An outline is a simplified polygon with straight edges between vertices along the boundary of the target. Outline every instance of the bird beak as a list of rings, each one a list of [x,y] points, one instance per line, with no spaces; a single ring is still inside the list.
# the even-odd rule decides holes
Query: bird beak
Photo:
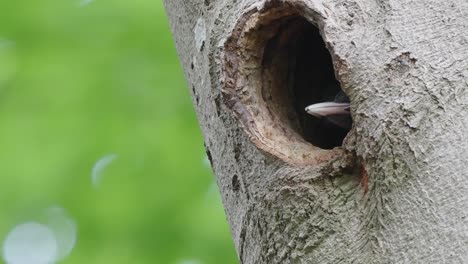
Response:
[[[311,105],[305,108],[305,111],[310,114],[316,117],[324,117],[332,115],[349,115],[350,113],[350,105],[351,104],[347,103],[323,102],[325,103],[319,103]]]

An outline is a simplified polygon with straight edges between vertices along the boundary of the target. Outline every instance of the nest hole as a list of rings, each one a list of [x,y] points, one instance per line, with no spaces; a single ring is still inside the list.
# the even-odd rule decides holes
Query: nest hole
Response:
[[[302,14],[314,14],[314,12],[299,11],[303,6],[297,6],[293,3],[276,1],[260,10],[253,9],[243,15],[224,45],[223,58],[223,101],[232,111],[249,138],[258,148],[291,164],[300,165],[310,165],[328,161],[343,153],[337,146],[341,146],[349,130],[334,125],[324,118],[317,118],[307,113],[305,108],[310,105],[327,101],[332,101],[341,90],[340,83],[335,76],[332,57],[323,40],[313,18],[304,18]]]
[[[324,149],[331,149],[341,145],[349,130],[335,125],[326,118],[318,118],[310,115],[304,110],[309,105],[322,102],[334,101],[336,95],[341,91],[340,82],[336,79],[331,56],[323,41],[318,28],[299,15],[280,19],[276,34],[267,41],[264,51],[262,66],[263,70],[263,98],[271,102],[270,108],[275,110],[282,121],[286,123],[305,140],[317,147]]]

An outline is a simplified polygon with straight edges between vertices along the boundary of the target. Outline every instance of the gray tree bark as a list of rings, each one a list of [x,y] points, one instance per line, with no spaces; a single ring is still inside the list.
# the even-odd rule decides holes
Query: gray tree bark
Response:
[[[172,31],[204,136],[207,153],[213,166],[240,263],[468,263],[468,0],[305,0],[164,0]],[[308,23],[318,29],[331,57],[336,77],[351,100],[353,127],[340,146],[330,149],[319,147],[321,130],[316,126],[306,131],[300,123],[301,113],[295,108],[297,93],[290,91],[309,85],[311,91],[320,90],[319,74],[298,80],[296,67],[307,68],[308,59],[300,66],[297,61],[306,54],[318,54],[313,45],[300,47],[302,36],[310,34]]]

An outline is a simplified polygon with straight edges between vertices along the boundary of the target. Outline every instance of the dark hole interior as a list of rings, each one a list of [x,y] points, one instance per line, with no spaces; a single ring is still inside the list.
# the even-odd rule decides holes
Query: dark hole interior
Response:
[[[329,101],[334,101],[335,97],[341,90],[340,84],[335,76],[331,56],[325,45],[318,29],[302,17],[291,17],[283,19],[278,34],[269,41],[265,49],[264,60],[268,60],[274,81],[281,83],[276,89],[285,89],[274,93],[283,98],[278,104],[292,104],[294,109],[290,107],[282,112],[293,112],[293,114],[283,114],[294,129],[306,140],[316,146],[325,149],[331,149],[341,145],[349,130],[335,125],[326,118],[317,118],[307,113],[304,108],[312,104]],[[287,73],[279,73],[278,67]]]

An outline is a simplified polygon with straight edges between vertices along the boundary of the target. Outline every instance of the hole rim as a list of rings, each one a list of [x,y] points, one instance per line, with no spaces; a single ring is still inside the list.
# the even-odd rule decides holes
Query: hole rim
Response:
[[[302,18],[322,32],[321,21],[316,12],[295,3],[270,1],[260,9],[254,8],[243,14],[225,42],[221,53],[222,65],[222,94],[224,103],[233,113],[240,125],[257,148],[274,156],[291,165],[316,165],[336,159],[344,154],[344,150],[341,146],[330,149],[324,149],[312,144],[296,131],[292,131],[292,125],[285,126],[275,121],[278,116],[266,105],[263,92],[270,89],[264,89],[262,68],[263,60],[263,50],[267,44],[278,32],[279,23],[282,19],[295,18]],[[282,132],[284,137],[279,140],[272,140],[272,130],[265,129],[266,125],[271,126],[276,133]],[[335,63],[332,51],[326,47],[333,64]],[[291,134],[293,139],[287,139]],[[337,80],[339,75],[335,73]],[[305,9],[305,12],[298,12]],[[274,30],[264,30],[270,28]]]

